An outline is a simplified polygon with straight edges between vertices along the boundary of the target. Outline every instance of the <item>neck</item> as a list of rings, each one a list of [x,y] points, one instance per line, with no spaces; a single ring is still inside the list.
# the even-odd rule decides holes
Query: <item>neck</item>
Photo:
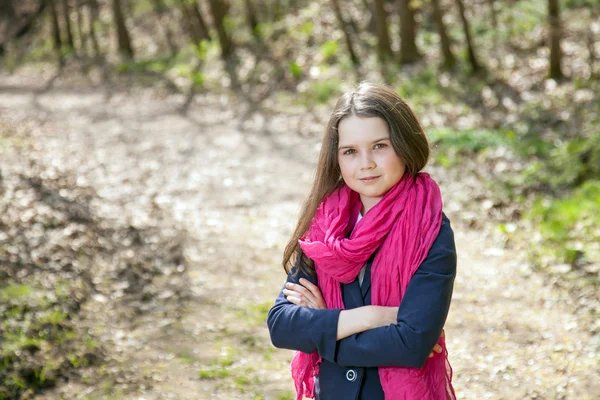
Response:
[[[362,205],[361,210],[361,215],[364,215],[363,216],[381,200],[381,198],[373,198],[365,197],[361,195],[361,201]]]

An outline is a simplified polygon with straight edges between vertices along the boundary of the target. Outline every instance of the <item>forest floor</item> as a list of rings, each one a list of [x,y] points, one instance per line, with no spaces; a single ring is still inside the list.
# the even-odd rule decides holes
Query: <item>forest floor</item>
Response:
[[[141,88],[125,90],[59,78],[46,89],[38,70],[0,77],[0,121],[14,132],[0,141],[0,169],[6,181],[33,162],[47,172],[74,175],[76,184],[91,188],[96,194],[88,205],[94,215],[120,226],[181,230],[184,261],[169,278],[172,286],[157,293],[157,306],[121,312],[117,296],[92,296],[82,306],[78,323],[91,327],[107,349],[102,367],[89,367],[80,378],[62,382],[34,397],[41,399],[119,398],[126,399],[292,399],[293,388],[288,365],[293,352],[272,347],[264,319],[286,276],[280,264],[282,250],[295,223],[299,206],[310,184],[320,137],[320,128],[315,135],[298,135],[298,126],[307,122],[301,110],[267,118],[259,113],[240,124],[241,108],[222,97],[206,94],[197,97],[186,116],[177,111],[184,97]],[[575,312],[570,295],[554,287],[550,278],[532,270],[519,252],[504,248],[483,225],[472,227],[461,218],[460,206],[469,200],[468,185],[477,185],[468,176],[458,182],[448,171],[434,164],[428,170],[441,186],[446,211],[454,228],[459,261],[452,304],[445,330],[457,395],[463,399],[593,399],[600,393],[598,344],[585,328],[591,323]]]

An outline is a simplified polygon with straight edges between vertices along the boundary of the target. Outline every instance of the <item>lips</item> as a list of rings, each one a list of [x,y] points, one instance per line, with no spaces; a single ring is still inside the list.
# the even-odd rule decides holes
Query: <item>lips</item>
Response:
[[[372,176],[368,177],[362,178],[360,180],[363,182],[367,183],[372,182],[379,178],[379,176]]]

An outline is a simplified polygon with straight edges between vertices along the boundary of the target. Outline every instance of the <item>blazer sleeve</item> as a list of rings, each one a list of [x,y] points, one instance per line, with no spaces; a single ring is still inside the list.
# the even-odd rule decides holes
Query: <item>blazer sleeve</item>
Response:
[[[343,366],[370,367],[391,366],[420,368],[425,364],[429,355],[440,336],[448,314],[452,294],[457,262],[453,231],[448,220],[444,215],[440,231],[426,258],[411,279],[399,308],[397,324],[377,328],[353,335],[338,342],[338,347],[333,361]]]
[[[268,311],[267,323],[272,343],[275,347],[302,351],[306,353],[317,351],[323,357],[327,359],[333,359],[335,353],[338,321],[341,309],[314,309],[293,304],[289,302],[281,289],[273,307]],[[317,285],[317,274],[308,276],[300,272],[296,274],[297,269],[295,266],[288,275],[286,282],[299,283],[299,279],[303,277]]]

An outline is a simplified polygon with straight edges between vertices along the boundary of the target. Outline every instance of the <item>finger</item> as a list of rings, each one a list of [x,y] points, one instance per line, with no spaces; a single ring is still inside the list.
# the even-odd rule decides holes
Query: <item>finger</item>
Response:
[[[303,295],[305,298],[310,299],[312,300],[314,296],[313,296],[312,292],[303,286],[299,284],[296,284],[289,282],[285,285],[287,289],[292,290]]]
[[[441,353],[442,351],[442,347],[440,345],[436,344],[433,349],[433,351],[438,352],[436,353]]]
[[[431,358],[435,355],[433,354],[435,353],[431,352],[428,357],[429,358]]]
[[[312,300],[317,306],[318,304],[318,308],[327,308],[321,292],[318,286],[314,284],[308,280],[304,278],[300,278],[300,283],[306,287],[311,293],[313,296]]]
[[[308,280],[304,278],[301,278],[299,281],[300,284],[305,287],[312,293],[316,295],[319,294],[320,296],[320,291],[318,287]]]
[[[302,300],[297,297],[291,296],[287,296],[287,300],[291,303],[301,306],[303,306]]]
[[[295,304],[312,308],[316,308],[313,302],[309,299],[304,296],[300,293],[291,290],[285,289],[283,291],[284,295],[286,295],[289,301]],[[289,299],[293,299],[295,301],[293,301]]]

